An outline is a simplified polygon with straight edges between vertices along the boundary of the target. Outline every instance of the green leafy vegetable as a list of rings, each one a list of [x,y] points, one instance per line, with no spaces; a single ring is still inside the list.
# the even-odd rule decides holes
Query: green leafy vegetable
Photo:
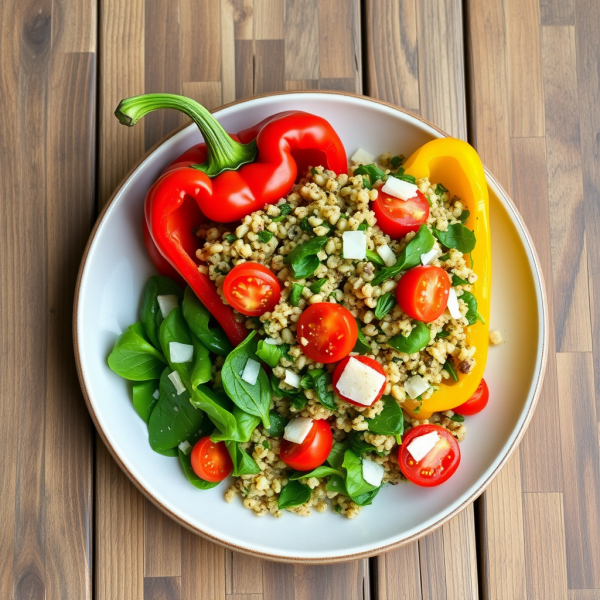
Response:
[[[375,496],[380,492],[381,486],[371,491],[365,493],[358,496],[351,496],[351,498],[356,504],[360,506],[364,506],[371,505]]]
[[[394,307],[397,303],[395,295],[393,292],[387,292],[378,299],[374,314],[377,319],[383,319]]]
[[[232,459],[233,467],[232,476],[237,477],[244,475],[256,474],[260,473],[260,469],[254,459],[245,452],[240,446],[239,442],[231,441],[226,441],[226,446]]]
[[[369,227],[369,226],[365,219],[357,228],[357,231],[366,231]]]
[[[368,428],[370,432],[380,435],[392,435],[399,436],[403,434],[404,430],[404,416],[402,410],[394,398],[388,395],[383,397],[384,407],[381,413],[372,419],[365,419],[368,424]]]
[[[375,265],[383,267],[385,264],[383,260],[376,251],[368,249],[366,251],[366,256],[367,260],[368,260]]]
[[[304,286],[300,284],[294,283],[292,290],[289,296],[289,300],[291,305],[295,307],[298,306],[300,298],[302,297],[302,293],[304,288]]]
[[[442,369],[447,371],[447,373],[451,376],[454,381],[458,381],[458,377],[455,369],[453,363],[449,360],[447,360],[442,367]]]
[[[440,262],[441,261],[446,261],[450,258],[450,254],[448,253],[446,253],[439,257]]]
[[[283,344],[277,345],[273,344],[269,344],[262,340],[259,340],[256,355],[259,358],[271,367],[274,367],[278,365],[280,359],[286,355],[290,348],[290,344]]]
[[[290,480],[282,489],[278,501],[278,508],[281,509],[289,508],[302,505],[308,501],[312,495],[312,491],[310,487],[302,484],[298,481],[294,480]]]
[[[457,413],[455,413],[449,418],[453,421],[458,422],[464,422],[464,416]]]
[[[224,236],[224,239],[231,244],[236,241],[237,241],[238,237],[236,235],[232,234],[228,234]]]
[[[277,207],[281,210],[280,215],[271,219],[274,222],[280,222],[288,215],[292,212],[292,208],[290,204],[286,203]]]
[[[178,447],[178,454],[181,466],[189,482],[197,488],[203,490],[211,489],[217,486],[221,482],[209,482],[198,477],[193,470],[191,464],[191,453],[186,455]]]
[[[308,217],[303,217],[300,222],[299,225],[302,230],[306,232],[312,232],[313,228],[310,224],[308,220]]]
[[[133,325],[119,337],[112,351],[108,357],[108,365],[115,373],[124,378],[133,381],[146,381],[159,378],[165,366],[166,361],[162,354],[133,329]]]
[[[291,266],[295,279],[304,278],[308,277],[316,270],[320,263],[320,259],[316,256],[327,242],[327,236],[317,236],[295,247],[288,256],[286,262]]]
[[[333,392],[328,389],[331,382],[331,373],[325,372],[315,377],[315,388],[319,400],[324,407],[332,411],[337,411],[337,406]]]
[[[340,442],[334,441],[332,448],[326,461],[329,465],[335,469],[340,470],[342,466],[344,459],[344,455],[346,451],[349,447],[349,441]]]
[[[160,348],[159,339],[159,329],[162,322],[163,318],[157,299],[159,295],[175,295],[180,302],[183,297],[183,293],[180,287],[172,280],[166,277],[160,276],[152,276],[147,281],[143,291],[140,315],[146,331],[151,342],[156,348]]]
[[[314,294],[318,294],[321,290],[323,286],[327,281],[327,278],[322,278],[310,285],[310,291]]]
[[[345,476],[341,475],[334,474],[330,475],[326,485],[326,490],[329,491],[337,492],[344,495],[348,495],[345,485]]]
[[[419,321],[415,321],[415,326],[409,335],[405,336],[401,334],[396,335],[389,339],[387,343],[393,348],[401,352],[408,354],[413,354],[425,348],[430,341],[430,329],[423,323]]]
[[[244,443],[249,441],[253,432],[260,422],[260,418],[254,415],[250,415],[235,405],[232,405],[231,401],[223,395],[217,394],[218,399],[224,399],[225,401],[222,405],[225,409],[230,410],[235,421],[235,427],[225,432],[219,430],[214,432],[211,437],[212,441],[216,442],[223,441],[232,441]]]
[[[373,491],[376,487],[366,482],[363,477],[362,470],[362,461],[360,457],[356,455],[353,451],[349,449],[344,454],[344,460],[342,465],[346,470],[346,489],[350,497],[359,496],[368,492]]]
[[[452,274],[452,286],[467,285],[469,285],[469,282],[461,278],[454,274]]]
[[[371,282],[373,286],[378,285],[391,278],[401,272],[421,264],[421,254],[429,252],[435,243],[435,239],[429,230],[426,225],[421,225],[419,230],[415,236],[409,242],[403,251],[399,256],[397,261],[393,266],[383,268]]]
[[[234,415],[229,409],[232,405],[230,399],[201,384],[192,389],[192,395],[191,404],[196,407],[205,412],[218,430],[215,435],[219,435],[224,439],[235,439],[239,436],[238,423]]]
[[[468,219],[470,215],[470,211],[468,210],[463,210],[459,218],[462,223],[465,224]]]
[[[469,253],[475,248],[476,240],[474,232],[468,229],[461,223],[449,224],[446,231],[441,231],[434,228],[433,233],[443,245],[448,248],[453,248],[458,250],[463,253]]]
[[[439,197],[441,197],[444,193],[448,192],[448,188],[447,190],[442,184],[437,184],[435,191],[436,195]]]
[[[323,465],[310,472],[296,472],[288,479],[292,480],[296,480],[313,477],[320,478],[332,475],[338,475],[343,477],[343,472],[337,469],[327,466],[323,466]]]
[[[385,176],[385,172],[380,169],[374,164],[370,164],[368,165],[361,165],[354,169],[354,176],[359,175],[363,175],[363,186],[371,190],[376,181],[381,180]]]
[[[479,320],[483,323],[485,322],[478,311],[478,305],[476,297],[472,293],[465,291],[459,298],[467,304],[468,310],[465,316],[466,316],[469,325],[473,325],[475,323]]]
[[[151,413],[158,401],[155,395],[159,388],[159,381],[156,380],[149,381],[133,385],[133,405],[138,415],[147,423],[149,422]]]
[[[405,159],[406,158],[402,155],[398,155],[391,158],[391,164],[392,168],[396,169],[402,165]]]
[[[366,340],[366,338],[361,329],[362,325],[356,318],[358,329],[358,336],[357,341],[354,348],[353,347],[353,352],[356,352],[360,354],[372,354],[372,349],[370,345]]]
[[[263,429],[266,434],[271,437],[278,437],[283,435],[285,427],[289,421],[276,411],[270,411],[270,427]]]
[[[273,237],[273,233],[267,230],[263,230],[258,233],[257,236],[260,241],[264,243],[268,243],[271,239]]]
[[[265,449],[269,450],[272,448],[267,440],[263,440],[262,445]]]
[[[241,377],[248,359],[258,360],[255,352],[256,344],[254,340],[256,332],[252,331],[248,337],[227,356],[221,372],[222,381],[225,390],[234,403],[248,414],[260,417],[265,427],[269,427],[269,411],[271,399],[271,391],[268,378],[263,368],[260,368],[257,381],[252,385],[245,381]]]
[[[386,455],[382,452],[377,451],[376,447],[371,444],[367,442],[363,439],[363,435],[357,431],[351,431],[349,437],[350,444],[350,448],[356,455],[360,457],[366,453],[374,452],[380,456],[384,456]]]
[[[450,333],[448,331],[444,330],[443,330],[439,332],[435,335],[436,339],[449,337]]]

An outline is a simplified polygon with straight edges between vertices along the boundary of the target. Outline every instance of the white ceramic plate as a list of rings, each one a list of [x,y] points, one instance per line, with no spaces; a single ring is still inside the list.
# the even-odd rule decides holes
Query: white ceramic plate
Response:
[[[228,481],[209,491],[199,491],[188,483],[176,459],[154,454],[148,443],[147,427],[133,409],[129,384],[108,369],[106,359],[118,335],[137,319],[142,288],[154,269],[144,250],[141,232],[142,209],[146,192],[166,165],[202,138],[193,124],[179,131],[151,152],[121,185],[97,223],[83,258],[75,301],[74,340],[81,384],[95,425],[116,460],[140,490],[169,515],[188,528],[224,545],[272,559],[313,562],[334,562],[377,554],[415,539],[443,523],[476,498],[495,475],[517,445],[533,412],[545,365],[547,327],[543,283],[532,242],[512,202],[489,174],[493,267],[491,329],[499,329],[507,343],[490,349],[485,376],[490,389],[491,402],[483,413],[468,418],[468,435],[461,445],[462,463],[453,478],[439,488],[428,489],[409,484],[384,487],[371,507],[367,507],[352,521],[330,512],[305,518],[286,512],[279,520],[269,515],[262,518],[243,508],[239,499],[228,505],[223,498]],[[299,109],[320,115],[332,123],[345,145],[349,157],[360,146],[375,155],[387,150],[408,156],[423,143],[445,134],[427,123],[390,105],[351,95],[313,92],[271,95],[243,101],[221,109],[214,113],[227,131],[237,132],[276,112]]]

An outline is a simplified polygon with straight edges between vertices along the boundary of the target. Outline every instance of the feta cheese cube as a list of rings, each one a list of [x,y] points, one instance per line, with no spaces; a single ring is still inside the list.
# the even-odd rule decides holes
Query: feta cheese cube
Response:
[[[282,340],[276,340],[272,338],[269,337],[264,340],[265,343],[271,345],[278,345],[282,344]]]
[[[169,342],[169,348],[170,358],[172,363],[187,363],[192,361],[193,355],[193,346],[188,344],[184,344],[177,342]]]
[[[286,369],[285,373],[285,377],[284,381],[288,384],[293,387],[298,388],[300,387],[300,381],[301,379],[299,375],[292,371],[288,369]]]
[[[397,263],[397,258],[391,248],[386,244],[378,247],[376,250],[378,254],[382,259],[387,267],[390,267]]]
[[[253,385],[256,383],[260,370],[260,363],[256,361],[251,358],[249,358],[246,363],[241,377],[242,379],[251,385]]]
[[[413,439],[406,449],[418,464],[436,445],[440,438],[439,434],[434,431]]]
[[[398,198],[404,201],[413,198],[417,195],[418,187],[412,183],[390,176],[381,189],[385,193]]]
[[[447,308],[450,314],[453,319],[461,319],[462,315],[459,308],[458,298],[454,289],[450,288],[448,296]]]
[[[192,448],[188,441],[184,440],[184,441],[180,443],[178,447],[182,452],[184,455],[188,455],[190,452]]]
[[[176,390],[178,396],[186,390],[184,385],[178,372],[174,371],[167,376],[171,380]]]
[[[343,255],[344,259],[358,260],[362,260],[366,258],[367,242],[366,233],[363,231],[348,231],[343,233]]]
[[[432,264],[438,257],[442,255],[441,249],[438,243],[436,241],[431,249],[428,253],[421,254],[421,263],[426,266]]]
[[[367,406],[371,406],[379,394],[386,381],[386,377],[377,371],[353,357],[351,357],[344,369],[336,385],[338,392],[345,397],[358,403]]]
[[[369,153],[360,147],[352,156],[350,160],[356,164],[372,164],[374,161],[374,156]]]
[[[159,390],[160,389],[156,389],[152,395],[156,400],[158,400],[160,395]]]
[[[178,307],[178,300],[177,296],[173,295],[158,295],[157,299],[163,318],[167,318],[168,315],[173,309]]]
[[[306,417],[298,417],[289,421],[284,430],[283,438],[294,443],[302,443],[312,428],[313,419]]]
[[[428,382],[421,377],[421,376],[417,374],[409,378],[404,384],[405,390],[411,399],[415,399],[416,398],[429,389],[430,386]]]
[[[385,471],[383,466],[373,461],[362,458],[362,472],[363,478],[366,482],[375,487],[380,487]]]

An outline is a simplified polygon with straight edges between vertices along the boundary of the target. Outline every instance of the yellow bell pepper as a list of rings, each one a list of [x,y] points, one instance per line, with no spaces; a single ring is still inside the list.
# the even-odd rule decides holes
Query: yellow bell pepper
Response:
[[[473,287],[473,292],[478,302],[478,310],[486,324],[478,321],[466,329],[467,343],[476,347],[475,359],[477,363],[470,373],[465,375],[457,371],[459,381],[440,384],[439,389],[423,402],[407,399],[402,406],[412,418],[427,419],[435,412],[448,410],[463,404],[473,395],[482,378],[486,363],[489,341],[489,326],[491,283],[491,254],[488,189],[481,161],[475,150],[466,142],[451,138],[444,138],[431,141],[420,148],[407,159],[404,166],[407,173],[419,179],[426,177],[433,183],[440,183],[447,188],[452,196],[458,196],[470,214],[465,225],[475,233],[476,245],[472,253],[472,267],[478,278]],[[420,403],[422,407],[415,412]]]

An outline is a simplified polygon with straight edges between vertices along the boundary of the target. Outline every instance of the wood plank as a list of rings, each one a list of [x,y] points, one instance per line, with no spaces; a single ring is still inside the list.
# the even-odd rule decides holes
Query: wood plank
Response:
[[[255,46],[254,92],[256,94],[278,91],[285,89],[285,65],[286,59],[285,48],[285,44],[283,40],[261,40],[254,42]]]
[[[285,39],[284,22],[284,8],[285,0],[254,0],[254,14],[253,23],[254,37],[257,40],[274,39]]]
[[[181,527],[156,507],[149,500],[144,499],[143,517],[144,521],[144,578],[172,578],[181,575]]]
[[[573,0],[540,0],[540,5],[541,21],[542,25],[574,25],[574,4]]]
[[[325,566],[317,565],[299,565],[295,567],[295,600],[311,600],[315,598],[327,598],[327,600],[369,600],[369,578],[368,559]]]
[[[226,583],[228,595],[253,594],[262,594],[263,590],[263,583],[262,560],[245,554],[230,551],[226,551]]]
[[[567,583],[566,550],[562,493],[525,493],[524,498],[525,544],[528,576],[527,587],[529,598],[544,598],[544,600],[567,600],[568,596]]]
[[[318,12],[315,8],[313,0],[285,0],[285,79],[295,80],[300,79],[319,79],[319,29]]]
[[[295,573],[295,568],[293,564],[278,563],[267,561],[263,561],[262,566],[264,591],[263,589],[264,600],[296,600],[295,587],[296,582]]]
[[[580,147],[574,27],[544,27],[542,37],[542,52],[546,114],[547,172],[551,219],[550,224],[552,251],[556,340],[559,351],[592,351],[589,299],[583,191],[583,180]]]
[[[254,41],[248,40],[235,40],[235,83],[236,99],[240,99],[254,95]]]
[[[575,589],[571,589],[568,593],[569,600],[600,600],[600,589],[585,589],[579,590]]]
[[[567,564],[569,589],[600,588],[600,495],[600,460],[597,435],[597,423],[593,387],[593,364],[591,353],[559,353],[557,356],[563,473],[564,483],[565,529],[567,548]]]
[[[220,600],[224,598],[226,593],[225,584],[225,556],[226,550],[185,529],[182,529],[182,555],[181,578],[181,600]]]
[[[371,576],[375,577],[375,599],[380,600],[413,600],[422,598],[419,547],[419,543],[413,543],[377,557],[372,561],[375,566],[375,573]]]
[[[200,103],[208,109],[211,110],[220,106],[223,104],[222,95],[222,87],[221,82],[183,82],[182,86],[184,95],[193,99]]]
[[[235,63],[236,57],[235,52],[235,39],[247,39],[243,36],[237,37],[237,26],[235,20],[235,16],[236,12],[233,3],[229,0],[221,0],[221,12],[220,16],[221,38],[221,78],[224,104],[236,100],[236,90]],[[245,33],[246,27],[240,29]]]
[[[181,582],[179,577],[146,577],[144,580],[144,600],[180,600],[181,596]]]

